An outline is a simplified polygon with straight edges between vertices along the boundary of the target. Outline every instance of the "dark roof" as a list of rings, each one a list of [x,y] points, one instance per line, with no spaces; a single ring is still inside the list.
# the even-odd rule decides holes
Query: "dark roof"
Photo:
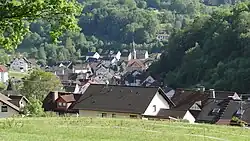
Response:
[[[95,58],[91,58],[91,57],[87,59],[87,62],[97,62],[99,60]]]
[[[238,102],[228,98],[229,99],[223,99],[225,100],[219,99],[209,99],[204,105],[200,113],[197,118],[197,121],[200,122],[214,123],[221,119],[231,119],[236,111],[239,104]],[[220,109],[220,110],[217,114],[211,112],[215,109]]]
[[[175,108],[182,110],[188,110],[195,102],[200,101],[205,102],[207,99],[208,101],[209,95],[200,91],[193,90],[177,89],[176,89],[175,93],[172,97],[171,100],[175,103],[176,107]]]
[[[168,101],[171,103],[171,102],[165,95],[163,91],[159,88],[155,88],[149,87],[151,88],[140,87],[122,86],[108,85],[103,85],[91,84],[80,99],[76,102],[74,109],[95,110],[101,111],[120,112],[133,113],[142,114],[146,109],[155,95],[157,91]]]
[[[92,56],[97,52],[88,52],[86,56]]]
[[[70,86],[64,86],[65,91],[68,92],[74,92],[76,86],[74,85],[75,86],[72,85]]]
[[[249,125],[250,123],[250,102],[248,101],[244,103],[243,104],[242,109],[245,110],[245,111],[242,116],[242,120],[248,123]]]
[[[168,109],[160,109],[160,110],[157,115],[158,118],[163,118],[168,119],[170,117],[177,118],[181,118],[182,119],[185,115],[187,111],[183,110]]]
[[[27,102],[28,102],[28,99],[25,97],[21,95],[9,95],[8,97],[12,100],[9,100],[10,102],[19,107],[20,106],[19,102],[23,99]]]

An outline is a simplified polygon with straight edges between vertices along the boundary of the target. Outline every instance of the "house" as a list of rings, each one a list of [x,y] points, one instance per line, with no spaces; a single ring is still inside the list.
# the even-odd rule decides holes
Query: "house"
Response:
[[[121,53],[119,61],[128,61],[132,59],[132,55],[131,52],[130,52],[127,50],[123,50]]]
[[[90,58],[94,58],[98,60],[100,57],[100,55],[96,52],[88,52],[86,56],[86,60],[88,60]]]
[[[55,112],[60,115],[63,114],[74,114],[78,113],[78,110],[76,110],[72,109],[72,107],[75,101],[76,101],[80,98],[81,94],[75,94],[66,92],[62,92],[54,91],[56,92],[51,92],[47,95],[43,101],[43,105],[42,106],[44,109],[44,111],[50,111]]]
[[[6,95],[12,100],[9,100],[10,102],[20,108],[21,111],[25,106],[27,106],[28,105],[29,101],[25,96],[19,95]]]
[[[238,109],[239,105],[239,103],[235,101],[231,98],[225,99],[215,99],[211,98],[206,102],[202,108],[202,109],[196,120],[196,122],[203,123],[213,123],[213,124],[219,121],[224,120],[231,120],[234,114]]]
[[[189,110],[194,117],[196,118],[199,114],[200,113],[202,108],[207,100],[209,99],[210,95],[204,91],[200,90],[192,90],[177,88],[179,89],[176,89],[174,94],[175,95],[171,96],[171,99],[176,106],[175,105],[174,110],[185,111]]]
[[[0,118],[6,118],[11,117],[16,115],[20,115],[19,114],[21,111],[21,109],[17,106],[11,102],[12,99],[2,94],[0,94]]]
[[[174,104],[167,98],[165,94],[161,88],[154,88],[134,87],[111,85],[105,85],[91,84],[80,98],[76,103],[73,108],[74,109],[79,110],[79,115],[85,117],[118,117],[137,118],[141,118],[144,116],[154,116],[158,113],[161,108],[168,109]]]
[[[87,73],[88,72],[93,73],[89,64],[85,63],[86,64],[76,64],[72,66],[72,71],[75,73]]]
[[[146,69],[145,65],[139,60],[137,58],[136,60],[134,59],[132,60],[131,60],[127,63],[126,70],[127,72],[131,72],[135,70],[139,70],[142,71]]]
[[[8,76],[8,72],[7,68],[3,65],[0,65],[0,81],[3,82],[7,82],[9,78]]]
[[[195,117],[187,110],[180,110],[164,109],[160,109],[160,111],[158,112],[156,116],[147,116],[148,118],[153,119],[160,119],[175,120],[186,120],[190,123],[194,123],[195,121]]]
[[[27,72],[28,70],[29,65],[27,61],[25,60],[27,59],[21,58],[15,58],[14,60],[10,65],[10,69],[14,70],[15,71],[23,72]]]

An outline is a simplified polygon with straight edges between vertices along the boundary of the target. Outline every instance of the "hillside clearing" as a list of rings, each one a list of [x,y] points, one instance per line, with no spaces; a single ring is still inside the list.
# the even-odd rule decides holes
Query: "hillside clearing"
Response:
[[[250,130],[244,128],[220,126],[199,124],[175,123],[164,121],[128,120],[130,119],[117,119],[85,118],[75,118],[64,117],[60,118],[26,118],[22,119],[18,118],[14,119],[0,119],[0,136],[1,140],[6,141],[49,141],[53,140],[62,141],[80,141],[84,140],[91,141],[103,140],[122,141],[134,140],[149,141],[204,141],[239,141],[237,140],[245,141],[249,140],[250,136]]]
[[[9,77],[11,78],[12,77],[19,79],[24,78],[27,74],[28,76],[28,73],[22,72],[12,71],[7,72],[9,73]]]

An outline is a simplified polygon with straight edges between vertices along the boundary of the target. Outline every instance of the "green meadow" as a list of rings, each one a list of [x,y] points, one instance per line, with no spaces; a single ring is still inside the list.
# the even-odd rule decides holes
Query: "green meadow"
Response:
[[[246,128],[214,125],[198,124],[191,124],[178,122],[162,121],[154,121],[131,119],[118,119],[96,118],[88,118],[66,117],[52,117],[47,118],[18,118],[0,119],[0,140],[3,141],[250,141],[250,130]]]

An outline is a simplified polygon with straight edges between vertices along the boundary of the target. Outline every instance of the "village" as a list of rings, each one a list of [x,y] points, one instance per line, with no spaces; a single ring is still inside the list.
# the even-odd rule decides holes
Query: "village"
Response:
[[[192,89],[181,88],[173,89],[167,86],[159,77],[150,75],[147,70],[149,66],[160,58],[161,52],[151,53],[145,50],[137,50],[133,49],[131,52],[109,51],[103,54],[99,54],[96,52],[91,52],[87,53],[84,60],[74,63],[70,61],[66,61],[58,62],[52,66],[39,66],[39,68],[52,73],[60,79],[63,87],[62,91],[53,91],[49,92],[43,101],[42,107],[45,112],[52,112],[59,116],[92,117],[115,118],[128,118],[150,120],[166,120],[181,121],[191,123],[204,123],[224,125],[232,125],[245,126],[250,125],[250,103],[248,95],[230,91],[223,91],[212,89],[207,89],[202,86]],[[0,66],[1,76],[1,81],[7,85],[6,89],[2,91],[0,95],[1,107],[0,117],[5,118],[12,117],[16,115],[23,115],[23,109],[28,105],[29,101],[27,98],[16,91],[12,88],[13,82],[17,83],[18,79],[8,77],[8,70],[23,73],[31,71],[34,66],[38,67],[35,62],[24,58],[15,58],[9,66]]]

